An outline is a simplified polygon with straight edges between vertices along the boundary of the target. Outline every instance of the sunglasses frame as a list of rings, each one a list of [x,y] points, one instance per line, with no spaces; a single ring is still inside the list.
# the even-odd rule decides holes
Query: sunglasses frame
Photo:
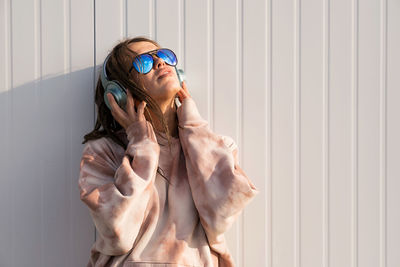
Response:
[[[141,74],[146,74],[150,72],[154,65],[154,55],[158,57],[157,52],[161,50],[167,50],[171,52],[175,57],[176,63],[175,65],[171,65],[166,62],[161,58],[166,64],[171,66],[175,66],[178,64],[178,60],[176,55],[171,49],[165,48],[157,48],[159,49],[152,50],[138,55],[133,59],[131,69],[130,67],[129,72],[130,74],[133,68],[134,70],[134,67],[136,71]],[[137,71],[134,65],[135,60],[142,55],[150,55],[152,59],[152,66],[148,72],[144,73]]]

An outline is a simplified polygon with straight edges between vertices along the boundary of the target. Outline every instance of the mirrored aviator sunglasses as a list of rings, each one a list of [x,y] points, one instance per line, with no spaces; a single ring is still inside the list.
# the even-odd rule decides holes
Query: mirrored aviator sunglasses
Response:
[[[129,73],[131,72],[133,68],[140,73],[145,74],[149,73],[153,67],[154,62],[153,58],[153,54],[154,55],[161,59],[167,64],[171,66],[176,66],[177,62],[177,58],[175,54],[172,50],[165,48],[160,48],[162,49],[158,49],[147,52],[139,55],[135,57],[132,64],[133,64],[129,71]]]

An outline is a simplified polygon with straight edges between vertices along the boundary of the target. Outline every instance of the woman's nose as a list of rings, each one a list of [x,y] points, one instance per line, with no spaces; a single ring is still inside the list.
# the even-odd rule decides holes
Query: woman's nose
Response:
[[[164,65],[166,64],[163,59],[160,58],[156,56],[153,56],[154,66],[152,67],[157,68],[159,68]]]

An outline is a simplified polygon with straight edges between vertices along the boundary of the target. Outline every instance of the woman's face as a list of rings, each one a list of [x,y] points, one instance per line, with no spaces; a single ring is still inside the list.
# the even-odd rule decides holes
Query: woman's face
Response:
[[[167,64],[161,59],[156,56],[152,56],[154,61],[152,70],[146,74],[140,74],[143,80],[144,85],[147,92],[150,96],[160,104],[164,102],[169,102],[174,99],[177,92],[181,89],[179,81],[174,67]],[[154,50],[159,48],[157,46],[149,42],[138,42],[129,44],[129,48],[135,52],[139,54]]]

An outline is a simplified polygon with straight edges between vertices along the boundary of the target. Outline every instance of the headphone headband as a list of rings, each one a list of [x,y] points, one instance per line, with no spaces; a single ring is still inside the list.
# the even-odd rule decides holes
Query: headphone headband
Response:
[[[101,81],[104,89],[105,87],[106,89],[107,83],[109,81],[106,71],[106,67],[109,57],[110,59],[111,53],[110,55],[109,53],[104,61],[102,68],[101,75],[100,75],[101,77]]]

